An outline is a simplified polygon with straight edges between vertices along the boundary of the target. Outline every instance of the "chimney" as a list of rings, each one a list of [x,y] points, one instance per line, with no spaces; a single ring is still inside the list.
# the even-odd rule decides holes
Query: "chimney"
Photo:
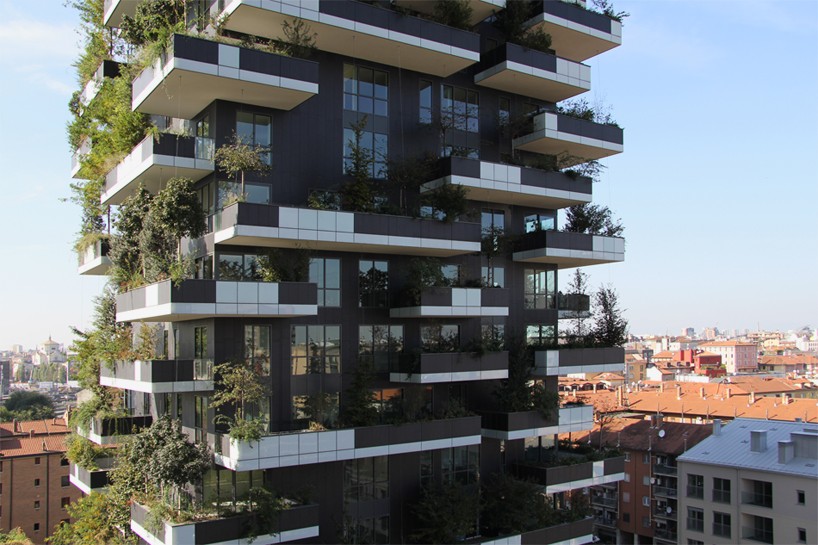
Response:
[[[778,464],[786,464],[794,458],[794,454],[795,446],[793,440],[783,440],[778,442]]]
[[[12,420],[13,426],[13,433],[19,433],[21,432],[20,427],[20,425],[17,419],[16,418]]]
[[[705,390],[705,388],[704,387],[700,387],[700,396],[702,399],[706,399]]]
[[[44,441],[43,439],[42,444],[42,451],[44,452],[48,452],[48,451],[45,439]]]
[[[730,399],[732,395],[732,391],[731,388],[726,388],[726,398],[729,399]]]
[[[661,413],[657,413],[655,417],[655,426],[657,429],[662,427],[663,422],[663,414]]]
[[[677,400],[681,400],[682,394],[681,390],[682,390],[681,386],[677,384],[676,387],[676,396]]]
[[[665,382],[661,381],[659,387],[660,385],[660,393],[664,393],[664,383]]]
[[[622,388],[621,386],[616,389],[616,396],[617,406],[622,406],[623,398]]]
[[[767,449],[767,430],[752,430],[750,433],[750,450],[753,452],[765,452]]]
[[[750,405],[754,404],[756,400],[755,393],[756,392],[752,391],[750,392],[749,403]]]
[[[35,436],[35,432],[34,429],[30,429],[29,432],[29,437],[32,438]]]
[[[721,419],[715,419],[714,418],[713,423],[712,435],[716,436],[720,436],[721,435],[722,423]]]

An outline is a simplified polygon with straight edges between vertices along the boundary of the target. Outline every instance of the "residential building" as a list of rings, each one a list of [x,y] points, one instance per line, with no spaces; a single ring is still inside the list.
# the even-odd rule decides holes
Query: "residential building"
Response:
[[[626,385],[635,383],[646,380],[646,369],[649,361],[641,353],[626,353],[625,380]]]
[[[725,366],[728,374],[734,374],[742,372],[755,372],[758,368],[758,346],[756,343],[731,340],[732,341],[715,341],[702,344],[698,347],[704,350],[721,356],[723,365]]]
[[[786,422],[739,418],[722,428],[716,423],[713,434],[678,458],[679,498],[679,543],[759,543],[780,544],[815,543],[818,539],[818,523],[815,515],[818,502],[818,426],[797,422]]]
[[[100,444],[111,444],[114,431],[146,425],[165,413],[178,416],[191,440],[208,442],[217,468],[206,476],[201,495],[207,505],[246,492],[249,483],[261,483],[288,497],[309,497],[297,525],[282,527],[277,540],[404,542],[413,529],[413,506],[429,483],[459,483],[474,487],[478,480],[524,461],[541,437],[591,427],[592,406],[566,405],[546,418],[538,411],[512,411],[492,394],[509,375],[509,351],[472,348],[504,338],[524,339],[537,348],[532,378],[548,392],[556,393],[558,377],[573,373],[623,372],[623,348],[559,348],[559,319],[587,311],[582,294],[557,295],[558,279],[563,270],[624,260],[624,239],[557,229],[558,210],[592,201],[592,179],[582,174],[581,165],[623,151],[623,132],[616,124],[579,118],[571,107],[557,105],[590,89],[590,67],[583,62],[621,44],[621,22],[587,8],[584,1],[523,2],[529,34],[539,29],[551,35],[551,50],[541,51],[511,42],[492,21],[505,2],[472,0],[468,31],[429,20],[432,2],[359,2],[350,0],[196,2],[191,32],[219,20],[220,41],[209,39],[214,28],[198,35],[173,35],[170,47],[131,82],[133,110],[178,121],[157,125],[106,177],[101,204],[119,206],[141,186],[156,194],[172,176],[182,175],[194,180],[208,223],[208,234],[178,245],[196,263],[196,277],[173,283],[169,279],[118,294],[115,314],[119,322],[161,324],[161,361],[118,361],[114,370],[102,366],[100,384],[123,389],[129,416],[117,422],[98,418],[85,435]],[[253,409],[267,424],[260,442],[232,439],[225,423],[215,424],[213,365],[240,360],[254,365],[272,394]],[[369,388],[377,401],[380,424],[343,428],[358,370],[368,364],[376,375]],[[230,145],[235,135],[261,151],[267,170],[243,173],[239,184],[222,171],[213,153]],[[269,53],[269,40],[287,39],[284,25],[305,24],[316,35],[311,59]],[[567,491],[621,476],[615,462],[583,466],[589,476],[552,481],[543,489],[557,502]],[[590,519],[571,522],[568,528],[518,537],[522,543],[575,543],[590,538]],[[130,528],[150,543],[182,541],[203,529],[165,527],[164,538],[145,526],[145,507],[134,506]],[[103,274],[113,267],[107,242],[89,246],[79,269],[84,274]],[[266,259],[279,266],[309,258],[304,272],[290,282],[270,282],[260,272]],[[410,168],[420,189],[400,188],[390,174],[433,156],[432,169]],[[82,101],[92,101],[98,86],[124,76],[105,62],[83,93]],[[138,2],[106,1],[105,24],[118,27]],[[500,235],[515,241],[509,251],[485,251],[487,240]],[[465,195],[464,213],[448,208],[441,195]],[[75,174],[81,177],[84,155],[94,151],[86,138],[76,156]],[[355,198],[348,188],[361,180],[376,195]],[[161,131],[161,126],[189,126],[194,137]],[[415,278],[432,267],[435,283],[419,283]]]
[[[81,496],[81,492],[69,484],[69,461],[64,457],[65,449],[64,440],[70,430],[63,419],[33,421],[17,421],[0,423],[0,529],[3,533],[19,526],[34,543],[43,543],[51,535],[55,526],[70,518],[66,510],[67,505]]]

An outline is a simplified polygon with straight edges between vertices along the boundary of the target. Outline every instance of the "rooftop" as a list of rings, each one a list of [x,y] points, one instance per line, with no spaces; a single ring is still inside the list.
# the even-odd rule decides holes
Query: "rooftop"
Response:
[[[650,420],[627,418],[616,418],[604,427],[602,438],[604,445],[632,451],[649,451],[661,454],[679,455],[684,452],[685,446],[689,447],[698,443],[712,434],[712,425],[695,424],[663,421],[656,427]],[[596,425],[593,430],[570,434],[573,441],[580,443],[586,442],[590,439],[592,445],[599,445],[600,428]],[[664,434],[659,434],[660,430],[664,430]]]
[[[779,442],[795,440],[798,444],[802,442],[808,447],[812,445],[813,452],[818,444],[818,426],[795,422],[783,422],[740,418],[722,427],[720,435],[713,435],[692,448],[679,457],[679,461],[710,464],[780,473],[794,474],[818,480],[818,463],[814,457],[797,456],[802,453],[796,445],[794,457],[785,463],[779,463]],[[762,442],[762,447],[754,451],[751,447],[751,433],[757,431],[766,434],[766,442]]]
[[[59,452],[64,452],[66,448],[64,443],[66,436],[70,431],[63,419],[51,419],[47,420],[24,421],[0,423],[0,456],[6,458],[20,456],[26,456]]]

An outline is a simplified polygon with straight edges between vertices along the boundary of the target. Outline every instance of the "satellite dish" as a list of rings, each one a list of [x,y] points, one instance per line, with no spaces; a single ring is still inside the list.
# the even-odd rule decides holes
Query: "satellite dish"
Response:
[[[666,507],[666,512],[668,515],[672,513],[672,508],[669,506]]]
[[[658,435],[661,439],[662,438],[665,436],[665,430],[661,429],[663,430],[659,430]]]

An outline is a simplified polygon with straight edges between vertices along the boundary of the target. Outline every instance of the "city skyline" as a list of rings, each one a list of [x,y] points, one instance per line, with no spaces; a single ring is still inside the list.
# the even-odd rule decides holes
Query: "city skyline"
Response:
[[[818,262],[814,246],[815,223],[809,206],[818,200],[818,185],[812,173],[782,173],[782,163],[810,156],[818,146],[816,95],[818,88],[818,57],[814,45],[818,35],[818,5],[808,1],[780,2],[718,3],[674,2],[660,4],[619,1],[614,7],[632,13],[625,23],[623,46],[590,61],[594,90],[581,96],[593,104],[614,105],[613,116],[625,129],[625,154],[603,161],[608,167],[594,188],[595,202],[612,207],[615,217],[625,218],[626,262],[589,268],[593,288],[608,282],[616,287],[633,334],[678,334],[682,327],[787,330],[816,325],[818,286],[811,277]],[[70,170],[64,127],[68,117],[66,103],[76,82],[71,63],[77,52],[76,16],[68,7],[47,10],[3,0],[8,17],[0,25],[3,73],[16,85],[5,85],[0,117],[15,131],[3,131],[1,148],[8,172],[7,208],[2,221],[2,243],[8,255],[0,295],[7,309],[0,335],[0,349],[16,344],[32,347],[49,335],[70,346],[70,326],[87,327],[92,317],[92,298],[100,292],[104,280],[77,276],[73,244],[78,209],[59,200],[69,197]]]

